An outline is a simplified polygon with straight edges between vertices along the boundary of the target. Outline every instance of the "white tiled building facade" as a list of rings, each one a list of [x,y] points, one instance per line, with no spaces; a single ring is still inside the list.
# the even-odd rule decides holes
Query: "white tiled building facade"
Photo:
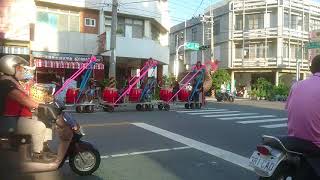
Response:
[[[297,61],[301,62],[300,67],[300,79],[304,78],[308,75],[309,61],[308,51],[304,48],[309,41],[309,33],[314,30],[320,29],[320,5],[315,2],[307,0],[234,0],[230,1],[223,1],[223,3],[213,5],[214,27],[214,59],[221,60],[220,67],[228,69],[231,75],[233,82],[233,90],[235,87],[246,86],[248,90],[258,77],[264,77],[275,84],[284,83],[290,85],[295,78],[296,74]],[[206,39],[205,44],[210,44],[210,39]],[[209,15],[209,8],[207,8],[206,15]]]

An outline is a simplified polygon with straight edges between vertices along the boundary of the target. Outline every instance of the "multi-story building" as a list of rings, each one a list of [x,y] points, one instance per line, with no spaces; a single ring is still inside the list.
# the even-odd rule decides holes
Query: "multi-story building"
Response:
[[[34,11],[29,11],[23,16],[34,17],[27,23],[29,27],[24,27],[24,31],[28,32],[28,36],[25,40],[28,50],[34,63],[37,68],[37,81],[46,81],[51,78],[49,75],[58,74],[67,78],[80,67],[82,63],[92,55],[96,55],[100,62],[96,64],[94,74],[97,79],[103,79],[108,74],[110,51],[111,11],[112,5],[106,1],[94,0],[34,0],[24,0],[24,2],[28,1],[28,5],[32,7]],[[141,0],[141,2],[123,1],[119,2],[118,13],[117,46],[116,50],[117,60],[117,79],[120,83],[126,77],[137,73],[145,61],[151,57],[160,61],[157,76],[162,78],[163,66],[169,63],[168,36],[169,17],[167,7],[167,2],[163,0],[147,2]],[[4,38],[1,39],[8,39],[10,32],[8,29],[20,29],[16,22],[13,26],[7,27],[6,31],[2,30]],[[101,48],[108,50],[105,52],[98,52],[99,47],[102,35],[106,31],[105,47]],[[20,15],[10,16],[15,18],[19,21],[24,18]],[[9,17],[5,16],[2,20]]]
[[[209,60],[204,58],[209,58],[210,50],[201,51],[197,51],[185,50],[184,47],[180,48],[178,54],[178,60],[177,62],[176,52],[179,46],[180,46],[187,42],[199,43],[201,46],[206,44],[210,37],[209,30],[201,21],[201,17],[193,18],[174,26],[170,28],[170,61],[169,72],[173,74],[187,70],[198,61]],[[203,30],[206,29],[205,34],[205,41],[203,41]]]
[[[212,6],[214,19],[214,59],[220,60],[220,67],[228,69],[231,75],[233,90],[234,87],[245,86],[250,89],[251,84],[255,82],[258,77],[264,77],[275,84],[284,83],[290,85],[295,78],[297,66],[300,66],[300,78],[302,79],[307,76],[309,65],[309,57],[308,52],[305,48],[309,40],[309,35],[310,31],[320,28],[320,5],[315,2],[306,0],[230,0]],[[209,15],[209,7],[206,14]]]

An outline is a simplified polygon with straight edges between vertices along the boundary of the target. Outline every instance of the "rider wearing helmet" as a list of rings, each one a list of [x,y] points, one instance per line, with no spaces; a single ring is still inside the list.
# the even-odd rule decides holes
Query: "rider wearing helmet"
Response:
[[[42,151],[44,142],[48,139],[48,133],[50,133],[43,122],[37,120],[36,118],[32,117],[31,109],[39,108],[38,107],[39,104],[29,97],[27,93],[19,82],[29,78],[28,67],[29,63],[24,59],[18,56],[12,55],[5,55],[0,60],[0,133],[9,133],[30,134],[32,138],[33,155],[33,159],[38,160],[49,160],[49,158],[43,155]]]

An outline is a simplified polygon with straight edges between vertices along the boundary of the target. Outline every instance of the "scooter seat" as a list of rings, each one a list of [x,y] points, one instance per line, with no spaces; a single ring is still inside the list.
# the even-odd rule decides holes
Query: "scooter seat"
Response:
[[[292,152],[299,153],[303,154],[307,156],[320,156],[320,148],[311,142],[306,140],[291,136],[278,136],[274,137],[270,136],[263,136],[263,144],[268,145],[277,149],[290,151]]]

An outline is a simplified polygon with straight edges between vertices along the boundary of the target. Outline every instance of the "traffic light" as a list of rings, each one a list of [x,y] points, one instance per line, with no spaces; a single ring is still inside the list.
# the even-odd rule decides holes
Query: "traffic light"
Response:
[[[202,45],[204,46],[200,46],[199,49],[200,50],[206,50],[211,48],[211,45]]]

